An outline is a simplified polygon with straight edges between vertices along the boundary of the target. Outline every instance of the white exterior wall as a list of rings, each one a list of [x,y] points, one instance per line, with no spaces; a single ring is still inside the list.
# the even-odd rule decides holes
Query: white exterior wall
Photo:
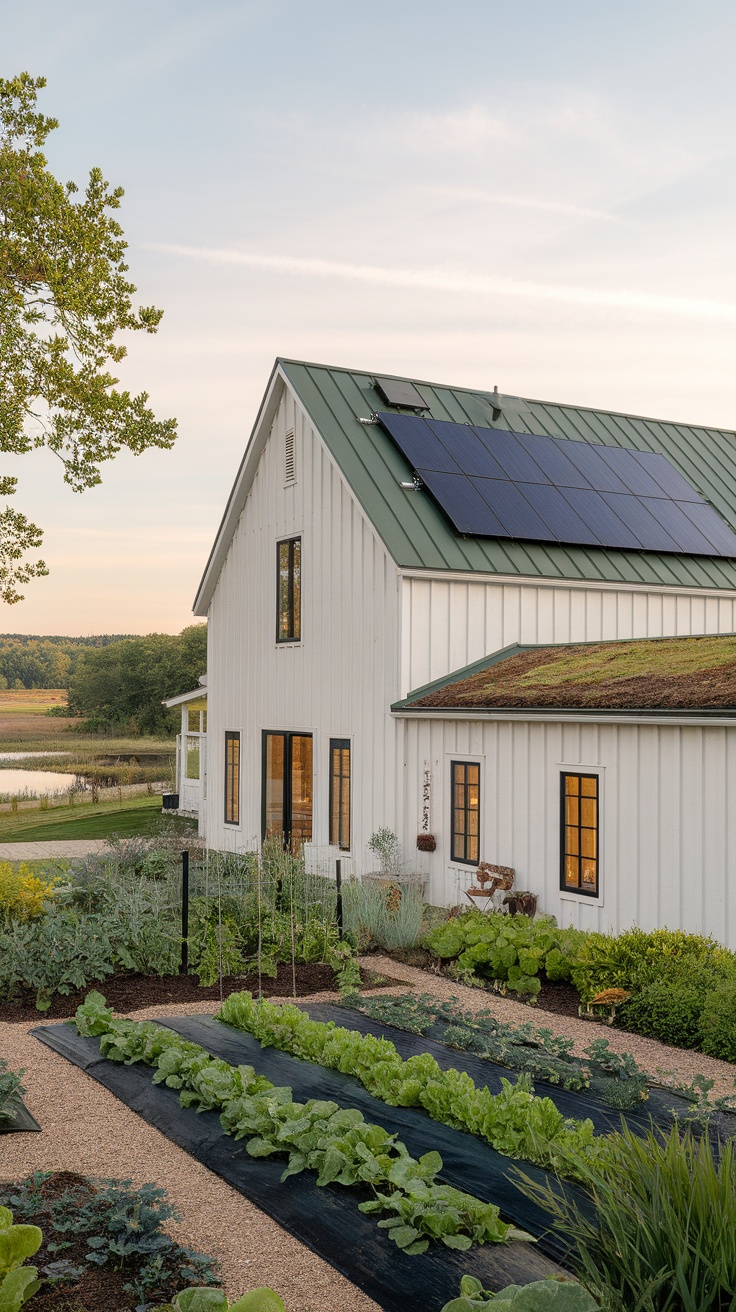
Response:
[[[736,727],[485,720],[449,720],[401,718],[403,746],[403,845],[410,862],[429,877],[428,899],[437,904],[468,903],[463,891],[473,883],[473,868],[450,861],[450,760],[478,760],[481,765],[481,860],[516,868],[516,887],[537,893],[540,911],[555,915],[561,925],[615,932],[636,924],[647,930],[661,925],[710,935],[736,950]],[[560,891],[560,771],[565,767],[600,773],[600,900]],[[430,854],[416,852],[422,805],[421,791],[425,768],[432,773],[430,827],[437,840],[437,850]]]
[[[328,757],[330,736],[352,739],[352,852],[363,853],[368,836],[380,825],[396,826],[396,728],[388,708],[398,695],[398,575],[394,565],[326,449],[289,390],[285,389],[209,608],[207,842],[215,850],[241,850],[255,845],[261,833],[262,730],[299,731],[313,734],[313,842],[328,844]],[[302,537],[301,643],[276,644],[276,542],[291,535]],[[224,732],[241,732],[241,790],[239,826],[224,825]],[[295,430],[296,483],[285,487],[284,446],[286,430]]]
[[[461,577],[425,577],[404,573],[401,590],[401,696],[513,643],[530,644],[565,643],[620,638],[674,636],[708,633],[731,633],[736,631],[736,594],[666,588],[658,589],[619,585],[582,584],[535,579],[506,581]]]

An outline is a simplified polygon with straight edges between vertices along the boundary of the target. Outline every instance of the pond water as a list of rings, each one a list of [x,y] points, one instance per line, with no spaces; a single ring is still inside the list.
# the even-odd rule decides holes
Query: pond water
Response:
[[[0,795],[20,796],[24,794],[53,795],[65,792],[71,787],[78,786],[78,776],[54,771],[14,769],[1,769],[0,774]]]

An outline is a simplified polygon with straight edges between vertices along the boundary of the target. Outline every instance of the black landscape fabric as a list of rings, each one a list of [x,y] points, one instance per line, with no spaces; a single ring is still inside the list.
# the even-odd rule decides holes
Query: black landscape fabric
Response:
[[[41,1132],[41,1127],[29,1111],[19,1096],[13,1095],[8,1103],[8,1110],[15,1113],[13,1121],[0,1120],[0,1134],[18,1132]]]
[[[367,1294],[387,1312],[427,1312],[458,1295],[460,1276],[466,1272],[477,1276],[488,1289],[497,1290],[513,1282],[524,1283],[561,1271],[537,1246],[521,1242],[483,1246],[459,1254],[438,1243],[418,1258],[403,1254],[377,1225],[374,1217],[362,1215],[356,1204],[370,1193],[333,1185],[317,1189],[312,1172],[305,1172],[280,1182],[285,1159],[251,1159],[242,1143],[223,1133],[216,1112],[199,1113],[181,1108],[177,1091],[152,1083],[152,1070],[142,1065],[127,1066],[100,1058],[99,1039],[79,1037],[71,1024],[63,1024],[33,1029],[32,1034],[106,1087],[145,1120],[227,1182]],[[274,1083],[293,1087],[296,1099],[329,1098],[360,1109],[368,1119],[397,1132],[415,1156],[436,1147],[446,1164],[441,1178],[497,1203],[505,1217],[530,1230],[527,1218],[543,1226],[543,1214],[527,1202],[504,1175],[511,1163],[471,1136],[447,1129],[412,1109],[392,1109],[370,1097],[355,1080],[260,1046],[254,1039],[206,1017],[162,1019],[167,1026],[234,1064],[250,1064]],[[544,1173],[529,1167],[528,1174],[540,1180]],[[514,1200],[514,1217],[504,1199]]]

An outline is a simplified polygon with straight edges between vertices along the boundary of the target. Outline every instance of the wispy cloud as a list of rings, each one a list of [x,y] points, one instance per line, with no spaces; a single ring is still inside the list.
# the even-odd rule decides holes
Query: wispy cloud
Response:
[[[334,279],[431,291],[554,302],[588,308],[648,313],[675,318],[697,319],[712,322],[736,322],[736,304],[705,298],[663,295],[630,289],[612,289],[547,283],[477,274],[455,267],[426,267],[417,269],[343,262],[278,254],[266,254],[233,249],[189,246],[164,243],[150,243],[145,248],[178,257],[311,278]]]

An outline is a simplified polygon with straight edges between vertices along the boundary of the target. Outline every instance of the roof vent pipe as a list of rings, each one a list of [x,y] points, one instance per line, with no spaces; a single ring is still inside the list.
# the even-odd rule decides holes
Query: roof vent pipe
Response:
[[[493,417],[494,421],[498,420],[502,412],[502,408],[497,385],[495,385],[491,399],[491,403],[493,411]]]

